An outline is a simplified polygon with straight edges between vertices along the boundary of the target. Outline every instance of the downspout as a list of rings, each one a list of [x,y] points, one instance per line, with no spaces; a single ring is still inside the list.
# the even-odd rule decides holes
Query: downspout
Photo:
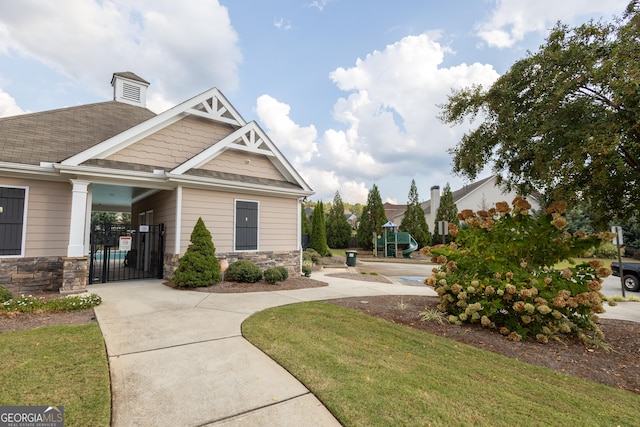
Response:
[[[176,206],[175,229],[175,233],[174,254],[180,256],[181,242],[182,213],[182,205],[183,187],[179,185],[176,189]]]

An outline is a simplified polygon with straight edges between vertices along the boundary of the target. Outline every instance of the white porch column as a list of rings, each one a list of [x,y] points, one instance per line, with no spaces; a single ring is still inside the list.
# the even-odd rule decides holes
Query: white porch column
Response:
[[[73,186],[72,193],[72,198],[71,219],[69,233],[69,244],[67,254],[68,257],[82,257],[86,255],[85,246],[85,237],[87,210],[88,188],[90,182],[72,179],[71,182]]]

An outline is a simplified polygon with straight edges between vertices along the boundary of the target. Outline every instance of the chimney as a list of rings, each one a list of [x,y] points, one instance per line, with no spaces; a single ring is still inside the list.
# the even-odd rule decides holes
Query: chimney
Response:
[[[431,186],[431,200],[430,204],[431,214],[431,223],[429,224],[430,230],[435,230],[435,221],[436,217],[440,204],[440,199],[441,195],[439,186]]]
[[[114,91],[113,99],[115,101],[146,108],[146,91],[150,83],[133,73],[128,71],[114,73],[111,81]]]

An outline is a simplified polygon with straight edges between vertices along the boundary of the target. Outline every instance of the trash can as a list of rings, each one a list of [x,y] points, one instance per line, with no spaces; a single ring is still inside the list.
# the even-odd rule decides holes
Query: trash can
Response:
[[[355,267],[356,265],[357,255],[357,251],[346,251],[346,262],[347,266],[351,267]]]

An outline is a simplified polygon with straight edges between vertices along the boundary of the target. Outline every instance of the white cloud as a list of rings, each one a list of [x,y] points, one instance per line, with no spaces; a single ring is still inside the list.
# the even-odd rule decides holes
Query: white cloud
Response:
[[[314,153],[318,153],[316,141],[317,132],[314,126],[302,127],[293,122],[289,116],[290,110],[290,106],[286,104],[279,102],[275,99],[267,95],[262,95],[257,99],[256,112],[261,121],[269,130],[269,136],[280,149],[287,152],[287,157],[291,159],[296,168],[310,161]]]
[[[66,0],[63,8],[58,0],[22,0],[18,2],[0,2],[0,52],[7,54],[14,52],[38,60],[64,75],[81,82],[107,98],[111,90],[105,83],[115,71],[132,71],[143,77],[153,76],[155,99],[149,100],[150,107],[157,111],[214,86],[230,92],[238,87],[237,68],[242,59],[238,43],[238,36],[231,25],[227,10],[216,1],[186,0],[179,2],[171,0],[141,0],[132,5],[128,0]],[[210,82],[204,87],[199,86],[201,81]]]
[[[266,96],[260,98],[258,113],[267,130],[279,146],[289,146],[297,160],[296,166],[305,176],[319,198],[329,201],[338,190],[345,201],[365,203],[370,183],[393,177],[406,177],[407,192],[412,177],[429,174],[438,177],[451,176],[450,157],[446,150],[456,145],[465,129],[461,126],[454,129],[436,119],[440,112],[438,105],[445,102],[452,88],[459,88],[475,83],[489,85],[497,79],[498,75],[491,65],[465,64],[447,68],[441,67],[444,57],[450,51],[425,34],[417,36],[408,36],[380,51],[376,51],[357,61],[351,69],[339,68],[330,74],[332,81],[348,95],[335,103],[333,113],[335,120],[343,125],[345,129],[327,129],[317,140],[313,126],[301,128],[289,118],[289,106]],[[299,130],[313,128],[314,133],[306,132],[302,139]],[[306,141],[295,149],[295,141]],[[301,153],[312,154],[304,157]]]
[[[18,106],[14,98],[10,95],[0,89],[0,117],[5,117],[17,115],[27,113],[23,109]]]
[[[286,31],[291,29],[292,28],[291,21],[281,18],[278,20],[274,21],[274,25],[277,29]]]
[[[524,39],[525,35],[532,32],[544,33],[556,24],[559,20],[565,23],[575,24],[576,19],[588,15],[600,15],[607,21],[615,14],[620,16],[629,0],[610,0],[606,1],[598,0],[542,0],[532,1],[512,0],[497,0],[496,8],[488,19],[478,25],[477,34],[482,39],[491,47],[504,48],[510,47]]]

